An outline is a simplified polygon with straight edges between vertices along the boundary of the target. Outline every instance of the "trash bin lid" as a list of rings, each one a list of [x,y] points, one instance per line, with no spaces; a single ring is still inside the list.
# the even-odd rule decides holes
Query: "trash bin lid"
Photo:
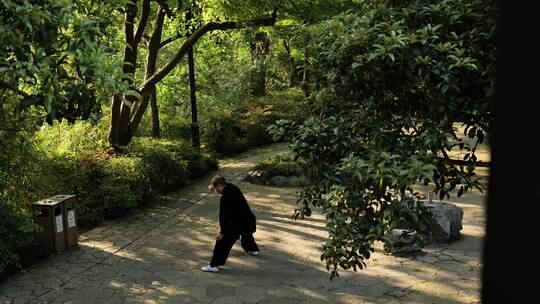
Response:
[[[62,202],[63,201],[48,199],[45,199],[32,203],[32,205],[43,206],[53,206]]]
[[[48,198],[47,200],[51,200],[59,202],[69,200],[77,196],[75,195],[55,195],[53,196]]]

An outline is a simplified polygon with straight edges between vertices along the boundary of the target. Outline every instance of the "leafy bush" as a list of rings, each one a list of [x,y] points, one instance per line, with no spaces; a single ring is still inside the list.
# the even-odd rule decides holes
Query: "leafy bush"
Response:
[[[291,89],[278,92],[259,98],[247,98],[244,103],[237,108],[227,107],[229,106],[217,107],[207,113],[202,124],[202,141],[206,149],[210,152],[216,155],[221,156],[242,151],[252,146],[258,146],[275,142],[273,138],[268,131],[268,127],[280,119],[299,120],[301,111],[300,105],[301,93],[298,89]]]
[[[160,112],[161,134],[162,138],[173,140],[191,140],[191,122],[186,119],[182,119],[178,117],[171,117],[168,115],[163,115],[162,116]]]
[[[204,175],[210,171],[217,169],[217,161],[209,156],[196,152],[194,148],[187,141],[181,140],[171,140],[148,138],[140,137],[134,139],[128,148],[126,152],[132,155],[138,155],[151,162],[153,158],[156,163],[162,162],[162,165],[170,161],[164,159],[160,160],[156,153],[163,157],[167,157],[177,163],[182,165],[183,169],[170,173],[169,176],[177,176],[178,180],[172,184],[181,185],[186,183],[190,180]],[[166,167],[162,170],[169,170]]]
[[[18,208],[24,209],[28,203],[39,199],[51,190],[49,179],[49,163],[47,162],[42,150],[34,143],[32,133],[27,131],[15,132],[4,132],[0,130],[0,199],[15,205]]]
[[[210,158],[199,154],[186,142],[154,139],[150,138],[135,138],[132,144],[126,148],[123,155],[115,155],[109,150],[95,151],[78,155],[64,156],[53,159],[58,177],[56,181],[57,191],[65,193],[73,193],[78,195],[80,199],[79,224],[84,227],[93,226],[106,219],[121,217],[130,210],[150,200],[154,195],[179,188],[187,183],[193,178],[199,177],[217,168],[217,162]]]
[[[252,168],[253,171],[266,171],[268,176],[274,176],[278,175],[285,176],[299,176],[303,175],[305,170],[306,162],[299,160],[294,160],[291,153],[282,153],[274,155],[270,158],[264,160]]]
[[[108,131],[109,123],[108,119],[103,119],[99,124],[95,125],[88,121],[82,121],[70,124],[65,120],[61,122],[56,121],[53,125],[44,125],[39,132],[35,133],[34,138],[35,144],[50,157],[75,156],[84,154],[88,151],[93,151],[108,148]]]
[[[106,218],[115,218],[123,215],[132,209],[146,201],[145,199],[151,198],[152,194],[152,184],[148,174],[147,168],[152,166],[152,164],[147,164],[142,158],[126,156],[112,157],[105,163],[103,168],[105,175],[97,190],[103,194],[103,206]]]
[[[474,0],[438,0],[434,1],[400,1],[358,14],[349,13],[306,28],[304,37],[308,37],[305,49],[308,63],[310,96],[304,105],[311,112],[303,122],[278,123],[273,129],[276,135],[289,133],[294,156],[308,161],[307,173],[313,185],[303,188],[298,200],[300,206],[297,215],[311,215],[311,206],[320,207],[325,214],[330,237],[321,251],[333,278],[339,268],[350,269],[364,268],[373,248],[373,242],[383,239],[401,217],[416,219],[420,213],[410,211],[402,202],[407,192],[416,195],[413,186],[432,183],[441,200],[456,188],[458,196],[474,188],[483,189],[475,176],[476,158],[475,152],[492,126],[492,103],[495,75],[495,41],[497,6],[494,1]],[[462,141],[457,134],[456,124],[463,124],[472,144]],[[464,159],[450,159],[451,149],[464,152]]]
[[[36,227],[32,222],[30,214],[10,203],[7,203],[2,200],[0,200],[0,229],[0,279],[2,278],[6,270],[10,267],[18,267],[22,265],[18,253],[19,251],[31,242],[34,230]]]
[[[56,193],[71,194],[75,194],[79,197],[78,216],[78,223],[80,227],[86,228],[102,222],[107,211],[104,205],[105,195],[102,191],[101,187],[102,181],[106,178],[105,167],[106,163],[110,157],[107,153],[95,151],[96,152],[88,152],[82,155],[57,157],[50,159],[54,167],[55,177],[54,185]]]
[[[267,132],[267,128],[273,121],[274,108],[273,105],[256,105],[248,107],[248,108],[241,122],[241,126],[244,134],[246,143],[250,146],[257,146],[272,143],[273,141],[272,136]]]
[[[239,125],[240,115],[232,109],[227,107],[215,107],[212,111],[208,113],[204,120],[204,122],[201,139],[207,149],[212,153],[218,155],[226,155],[244,150],[247,146],[243,137],[242,131]]]
[[[13,271],[25,265],[25,261],[20,254],[26,247],[31,245],[34,227],[29,210],[29,203],[37,200],[50,191],[48,175],[48,164],[32,140],[32,132],[26,130],[18,132],[7,132],[0,130],[0,251],[0,280]]]
[[[213,171],[218,169],[218,162],[214,159],[206,156],[202,156],[204,157],[195,158],[189,161],[188,165],[189,179],[196,179],[205,176],[208,172]]]
[[[145,162],[144,169],[145,174],[149,179],[152,191],[161,192],[171,190],[187,183],[189,178],[188,164],[190,160],[196,157],[193,148],[185,142],[160,140],[149,138],[136,138],[128,148],[127,153],[130,155],[138,156]]]
[[[302,98],[301,91],[293,88],[269,94],[263,97],[254,99],[250,99],[245,103],[244,108],[243,118],[241,122],[241,127],[244,131],[246,143],[250,146],[255,146],[267,144],[274,142],[272,135],[268,131],[268,127],[279,120],[285,119],[295,121],[301,119],[301,114],[300,102]]]

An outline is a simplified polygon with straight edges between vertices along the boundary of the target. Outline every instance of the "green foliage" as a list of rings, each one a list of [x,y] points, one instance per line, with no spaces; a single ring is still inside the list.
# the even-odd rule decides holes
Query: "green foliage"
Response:
[[[209,111],[205,116],[202,124],[203,128],[202,141],[207,149],[212,153],[219,155],[226,155],[244,150],[248,147],[272,143],[274,141],[267,128],[278,120],[283,119],[298,120],[300,115],[300,108],[298,103],[300,98],[300,91],[296,89],[291,89],[285,91],[273,93],[261,98],[248,98],[244,103],[236,108],[223,106],[219,107],[215,107],[213,111]]]
[[[150,138],[135,138],[133,142],[128,147],[127,152],[132,155],[140,155],[147,163],[152,165],[155,174],[149,174],[149,176],[153,176],[152,185],[159,185],[158,191],[167,191],[184,184],[188,181],[205,175],[207,172],[218,169],[216,160],[206,155],[202,155],[195,151],[193,147],[187,141],[177,140],[161,140]],[[168,164],[172,167],[167,168]]]
[[[449,197],[451,191],[459,188],[458,196],[473,188],[482,189],[474,173],[476,161],[475,151],[491,128],[492,115],[491,108],[494,80],[495,47],[494,42],[496,7],[492,1],[443,0],[439,1],[406,1],[396,6],[378,6],[364,14],[346,14],[305,29],[306,44],[305,52],[310,74],[309,90],[311,94],[304,106],[312,114],[302,123],[281,121],[271,128],[274,136],[289,135],[294,156],[307,162],[307,172],[315,186],[305,188],[299,197],[297,216],[310,216],[310,206],[321,207],[326,215],[330,238],[323,248],[322,257],[334,278],[339,268],[364,268],[375,240],[383,240],[386,233],[405,217],[420,221],[421,208],[412,209],[402,202],[406,196],[414,193],[413,185],[432,183],[440,198]],[[463,150],[465,155],[461,166],[449,161],[447,155],[453,149]],[[459,125],[464,126],[466,141],[457,135]]]
[[[78,222],[80,227],[89,227],[102,222],[108,212],[104,202],[106,193],[104,193],[102,185],[104,180],[107,176],[105,168],[110,155],[104,152],[91,151],[76,155],[53,157],[50,161],[54,167],[54,173],[51,182],[56,187],[55,191],[58,193],[66,193],[78,195],[80,202],[78,208]],[[110,200],[108,207],[111,207]]]
[[[20,266],[20,259],[17,253],[25,246],[30,243],[34,231],[36,227],[31,220],[30,215],[13,204],[0,199],[0,227],[0,279],[8,266]]]
[[[207,114],[204,121],[205,128],[201,138],[207,148],[213,153],[220,155],[226,155],[240,151],[246,148],[245,142],[242,139],[241,134],[241,130],[237,122],[240,120],[240,115],[230,108],[222,107],[216,107],[212,112]]]
[[[292,153],[282,153],[274,155],[270,158],[264,160],[252,168],[253,171],[265,171],[268,176],[300,176],[304,174],[306,163],[301,160],[294,160]]]
[[[97,190],[103,194],[103,206],[106,218],[114,218],[122,216],[135,207],[140,205],[152,196],[152,182],[155,182],[148,173],[148,168],[154,169],[151,164],[146,163],[144,158],[124,156],[110,158],[103,166],[104,177]],[[165,175],[170,172],[163,172],[163,176],[171,178]]]
[[[31,219],[31,215],[29,211],[29,203],[39,199],[51,189],[46,181],[48,174],[48,167],[32,140],[31,132],[26,131],[14,132],[0,130],[0,281],[8,274],[25,265],[25,261],[21,257],[20,253],[31,244],[34,229],[36,228]]]
[[[376,3],[387,2],[382,0],[305,0],[303,1],[283,1],[281,4],[280,11],[286,16],[282,23],[287,24],[294,22],[309,24],[313,24],[330,18],[346,11],[355,9],[360,11]]]
[[[13,132],[0,131],[0,200],[14,205],[18,209],[24,209],[27,203],[38,199],[50,190],[46,181],[48,173],[48,165],[39,149],[32,139],[32,133],[27,131]]]
[[[51,160],[55,167],[57,192],[74,193],[80,197],[80,204],[79,221],[82,226],[92,226],[98,224],[105,219],[117,218],[126,214],[130,210],[147,202],[155,195],[176,189],[186,184],[192,179],[205,175],[210,171],[217,169],[217,161],[196,153],[187,142],[179,141],[162,140],[147,138],[136,138],[131,145],[127,147],[123,155],[115,155],[109,150],[95,151],[57,156]]]
[[[160,114],[160,122],[162,127],[161,129],[162,137],[173,140],[175,139],[190,140],[191,138],[191,122],[186,119],[181,119],[177,117],[168,117],[170,116]]]
[[[0,49],[0,91],[12,91],[20,102],[21,109],[35,107],[46,113],[46,119],[50,124],[55,120],[66,119],[72,123],[78,118],[88,119],[92,113],[99,112],[100,108],[96,99],[96,90],[105,89],[115,92],[123,90],[123,86],[119,81],[120,67],[117,63],[109,61],[107,53],[98,47],[98,43],[103,38],[103,31],[108,22],[97,22],[92,12],[85,11],[78,5],[82,3],[61,0],[47,1],[19,1],[5,0],[0,2],[0,39],[6,47]],[[105,21],[108,16],[103,16],[101,21]]]
[[[301,112],[300,106],[301,92],[295,88],[287,90],[269,93],[267,96],[255,99],[248,99],[245,105],[245,112],[241,122],[244,132],[247,144],[250,146],[256,146],[270,143],[274,141],[272,136],[268,131],[268,127],[277,121],[285,119],[298,120]]]
[[[71,124],[66,121],[59,122],[55,122],[51,125],[45,125],[41,127],[39,132],[34,135],[34,141],[43,151],[49,157],[75,156],[83,154],[88,151],[103,150],[108,148],[107,132],[108,124],[108,119],[103,119],[98,125],[94,125],[88,121],[81,121]]]
[[[103,125],[94,126],[83,122],[71,125],[57,122],[52,126],[43,128],[34,135],[30,132],[10,132],[0,131],[0,218],[0,277],[5,275],[4,270],[26,265],[23,253],[28,252],[34,227],[28,210],[32,202],[60,193],[75,194],[79,197],[78,214],[78,225],[84,229],[97,225],[106,219],[111,219],[123,216],[135,208],[150,201],[152,197],[158,194],[176,189],[192,180],[200,177],[217,168],[217,162],[213,159],[195,152],[193,148],[185,141],[161,140],[146,138],[138,138],[120,154],[115,154],[113,150],[103,148],[106,141],[106,131],[102,129]]]

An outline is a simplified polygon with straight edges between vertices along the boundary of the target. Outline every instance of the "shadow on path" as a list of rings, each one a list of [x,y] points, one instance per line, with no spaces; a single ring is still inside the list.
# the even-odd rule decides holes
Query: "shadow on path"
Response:
[[[143,212],[90,231],[82,236],[80,249],[56,257],[29,270],[0,287],[0,303],[253,303],[472,303],[479,300],[480,245],[483,235],[482,222],[472,223],[473,214],[465,211],[465,218],[473,224],[465,224],[462,239],[454,243],[426,248],[423,254],[405,258],[384,255],[380,252],[381,244],[368,262],[367,269],[357,272],[341,270],[339,278],[330,281],[325,265],[320,259],[320,247],[327,237],[324,216],[316,212],[310,218],[294,221],[291,216],[295,207],[295,193],[299,189],[258,186],[241,182],[244,173],[259,160],[283,150],[284,146],[274,146],[248,156],[237,162],[231,161],[223,165],[219,172],[242,189],[259,221],[255,237],[261,248],[261,255],[257,257],[250,256],[241,249],[239,242],[234,246],[226,266],[218,273],[204,273],[198,269],[207,264],[211,256],[215,235],[218,229],[218,194],[208,194],[206,186],[210,177],[202,179],[180,191],[166,195],[158,205]],[[470,208],[482,215],[482,204],[473,204]]]

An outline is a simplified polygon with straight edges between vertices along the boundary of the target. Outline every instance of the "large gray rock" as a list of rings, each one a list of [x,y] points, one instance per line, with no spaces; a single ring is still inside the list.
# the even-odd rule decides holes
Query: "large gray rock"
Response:
[[[282,176],[278,175],[274,176],[270,176],[267,171],[253,171],[248,173],[242,180],[255,184],[276,186],[285,187],[299,187],[308,186],[309,182],[306,176]]]
[[[433,201],[430,203],[427,202],[423,205],[428,208],[434,216],[429,222],[428,229],[434,242],[448,242],[459,239],[460,235],[460,230],[462,229],[463,209],[451,203],[440,201]]]
[[[269,175],[267,171],[251,171],[242,179],[250,183],[263,185],[267,184],[268,179]]]
[[[419,229],[418,231],[421,235],[425,243],[439,242],[440,243],[447,243],[460,238],[460,230],[462,229],[463,209],[449,202],[437,200],[432,200],[431,202],[426,201],[421,204],[432,213],[432,217],[427,219],[427,223],[419,223],[419,227],[410,222],[404,221],[401,222],[396,225],[396,229]],[[409,208],[415,209],[419,207],[411,196],[407,196],[403,198],[403,203]]]
[[[284,176],[277,175],[272,177],[268,180],[268,185],[275,186],[289,186],[289,178]]]
[[[424,244],[421,236],[415,232],[411,232],[407,233],[408,230],[402,229],[393,229],[390,234],[386,236],[384,244],[384,251],[391,254],[396,255],[405,255],[414,253],[420,251]]]
[[[248,174],[248,175],[243,178],[243,181],[249,182],[249,183],[262,185],[266,184],[266,181],[261,178],[260,176]]]
[[[309,184],[308,180],[305,176],[301,175],[303,176],[289,176],[288,178],[287,185],[285,186],[295,187],[299,187],[306,186]]]

